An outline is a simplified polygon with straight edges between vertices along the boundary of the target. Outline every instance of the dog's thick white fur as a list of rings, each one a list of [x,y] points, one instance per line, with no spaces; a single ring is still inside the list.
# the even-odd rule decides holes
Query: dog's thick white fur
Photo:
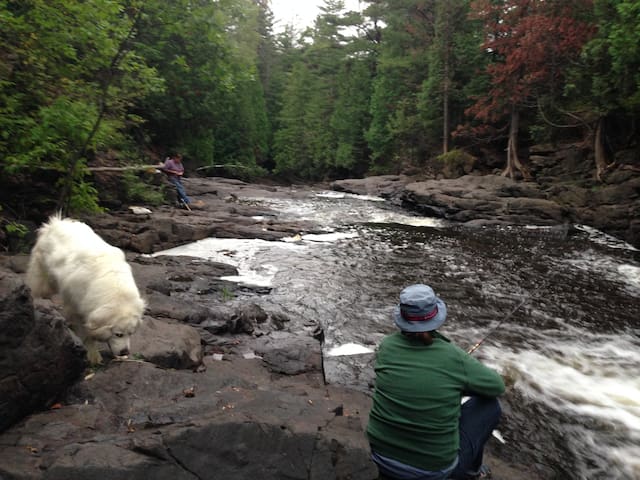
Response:
[[[129,355],[130,337],[140,325],[145,305],[134,280],[131,269],[121,250],[108,244],[87,225],[79,221],[54,215],[39,229],[36,243],[31,252],[26,281],[34,297],[48,298],[55,294],[60,294],[63,303],[64,315],[87,348],[88,359],[91,364],[100,364],[102,360],[98,347],[98,342],[106,342],[114,355],[119,356]]]

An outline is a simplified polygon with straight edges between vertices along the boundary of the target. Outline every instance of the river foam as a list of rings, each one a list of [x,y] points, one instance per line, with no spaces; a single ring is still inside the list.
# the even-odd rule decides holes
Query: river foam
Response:
[[[640,370],[640,342],[637,331],[626,334],[604,335],[584,329],[571,342],[555,341],[553,333],[547,332],[536,350],[515,350],[503,345],[486,348],[483,353],[491,364],[509,376],[514,388],[535,401],[544,403],[551,409],[561,414],[567,421],[566,429],[571,431],[576,440],[570,442],[583,471],[578,478],[591,478],[587,464],[594,458],[608,458],[617,463],[617,469],[623,477],[611,470],[609,478],[637,478],[640,454],[640,380],[637,374]],[[583,419],[574,422],[569,419]]]
[[[255,265],[254,259],[257,253],[263,250],[277,248],[285,250],[294,251],[307,248],[303,245],[289,242],[274,242],[258,239],[207,238],[188,244],[157,252],[151,256],[189,256],[202,258],[212,261],[231,265],[237,268],[239,275],[223,277],[223,280],[258,286],[267,287],[272,285],[273,279],[279,270],[277,266],[270,264],[263,264]]]

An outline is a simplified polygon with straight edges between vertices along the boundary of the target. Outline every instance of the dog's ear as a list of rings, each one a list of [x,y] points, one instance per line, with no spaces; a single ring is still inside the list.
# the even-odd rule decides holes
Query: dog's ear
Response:
[[[90,313],[86,319],[85,326],[86,329],[91,332],[91,336],[97,338],[104,337],[108,338],[111,334],[111,330],[113,322],[112,320],[113,314],[112,309],[105,306],[101,306]]]
[[[105,341],[109,340],[112,336],[112,328],[109,324],[95,329],[89,329],[90,336],[95,339]]]

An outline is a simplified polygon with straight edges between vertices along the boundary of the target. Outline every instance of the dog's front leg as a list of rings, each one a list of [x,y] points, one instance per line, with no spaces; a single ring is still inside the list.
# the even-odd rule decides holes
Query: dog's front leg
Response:
[[[85,339],[84,342],[87,352],[87,357],[91,365],[97,365],[102,363],[102,358],[101,354],[99,350],[98,342],[90,339]]]

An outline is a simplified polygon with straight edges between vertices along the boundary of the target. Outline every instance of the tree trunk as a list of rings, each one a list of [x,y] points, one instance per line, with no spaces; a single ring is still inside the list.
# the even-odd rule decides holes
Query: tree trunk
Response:
[[[517,170],[520,172],[525,180],[531,180],[531,175],[527,168],[520,162],[517,152],[518,147],[519,117],[519,112],[515,106],[513,106],[511,112],[511,118],[508,142],[507,151],[507,164],[505,169],[502,173],[502,176],[508,176],[513,180]]]
[[[443,97],[443,154],[449,153],[449,125],[450,121],[449,100],[449,66],[448,49],[446,49],[444,64],[444,74]]]
[[[615,163],[615,161],[609,164],[607,162],[606,154],[604,144],[604,117],[600,117],[597,122],[596,130],[594,140],[594,146],[596,170],[596,178],[598,181],[602,181],[604,173],[612,167]]]
[[[443,155],[449,152],[450,127],[450,100],[452,60],[453,30],[453,12],[455,8],[449,0],[443,3],[443,8],[440,12],[442,28],[441,26],[442,45],[443,81],[442,90],[443,88]]]

